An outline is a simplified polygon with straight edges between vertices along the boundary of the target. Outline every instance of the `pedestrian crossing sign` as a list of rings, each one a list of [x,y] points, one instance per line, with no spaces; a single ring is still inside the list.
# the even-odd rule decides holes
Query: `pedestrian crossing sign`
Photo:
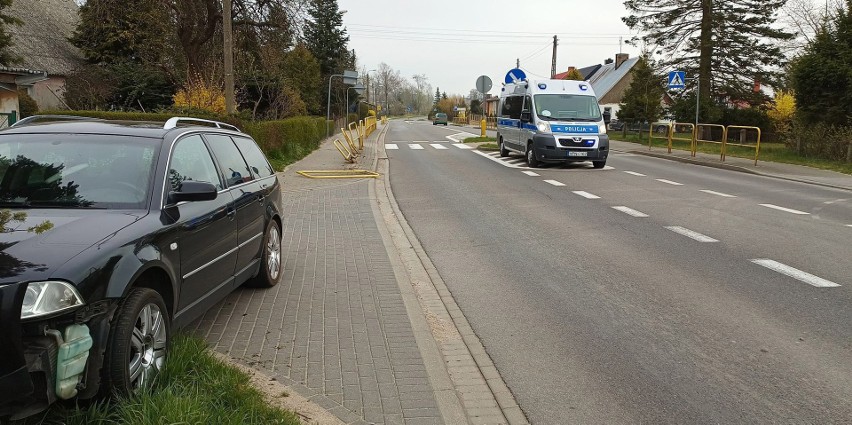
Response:
[[[681,89],[685,88],[685,71],[671,71],[668,76],[668,89]]]

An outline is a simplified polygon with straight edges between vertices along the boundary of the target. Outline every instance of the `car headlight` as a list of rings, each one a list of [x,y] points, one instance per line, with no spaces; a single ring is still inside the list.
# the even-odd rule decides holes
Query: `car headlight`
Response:
[[[606,124],[603,124],[599,125],[599,134],[607,134],[607,128]]]
[[[73,286],[65,282],[54,281],[28,283],[21,311],[21,319],[30,319],[54,314],[73,309],[84,305],[81,295],[78,292]]]
[[[546,133],[551,133],[551,129],[549,123],[539,122],[537,125],[537,129],[539,132]]]

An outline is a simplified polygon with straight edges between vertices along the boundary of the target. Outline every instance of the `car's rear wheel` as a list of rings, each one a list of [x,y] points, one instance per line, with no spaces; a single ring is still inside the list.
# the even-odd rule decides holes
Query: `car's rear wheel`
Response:
[[[276,286],[281,279],[282,272],[281,261],[281,251],[282,247],[280,230],[275,220],[270,220],[265,233],[263,244],[261,269],[255,277],[247,282],[247,286],[262,288],[268,288]]]
[[[144,388],[150,388],[163,368],[166,358],[170,340],[171,324],[169,314],[162,297],[158,292],[148,288],[133,288],[115,313],[105,355],[104,372],[104,393],[125,396]]]
[[[505,157],[509,155],[509,151],[505,148],[504,143],[502,137],[498,139],[499,149],[499,154],[501,157]]]

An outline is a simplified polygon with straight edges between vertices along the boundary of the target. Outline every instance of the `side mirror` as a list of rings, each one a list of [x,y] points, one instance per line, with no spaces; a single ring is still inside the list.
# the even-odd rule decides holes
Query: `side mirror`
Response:
[[[218,194],[217,188],[212,184],[207,182],[191,181],[182,181],[179,191],[171,191],[169,194],[169,203],[188,202],[206,201],[216,199]]]
[[[607,111],[603,113],[603,117],[604,123],[608,125],[611,121],[611,113]]]
[[[525,110],[521,112],[520,119],[523,122],[530,122],[532,119],[531,113],[529,110]]]

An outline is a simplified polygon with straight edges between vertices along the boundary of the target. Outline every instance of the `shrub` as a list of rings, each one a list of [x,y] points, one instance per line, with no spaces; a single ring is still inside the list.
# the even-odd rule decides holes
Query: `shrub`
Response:
[[[24,90],[19,90],[18,93],[19,97],[20,113],[20,118],[25,118],[33,115],[37,113],[39,109],[37,102]]]
[[[180,108],[193,108],[202,110],[221,115],[226,113],[225,94],[221,86],[213,82],[200,77],[195,77],[187,82],[186,87],[179,90],[174,96],[174,106]]]
[[[791,129],[785,138],[786,145],[800,156],[840,161],[850,161],[849,155],[852,142],[852,126],[834,126],[821,123],[807,124],[801,119],[793,122]]]

